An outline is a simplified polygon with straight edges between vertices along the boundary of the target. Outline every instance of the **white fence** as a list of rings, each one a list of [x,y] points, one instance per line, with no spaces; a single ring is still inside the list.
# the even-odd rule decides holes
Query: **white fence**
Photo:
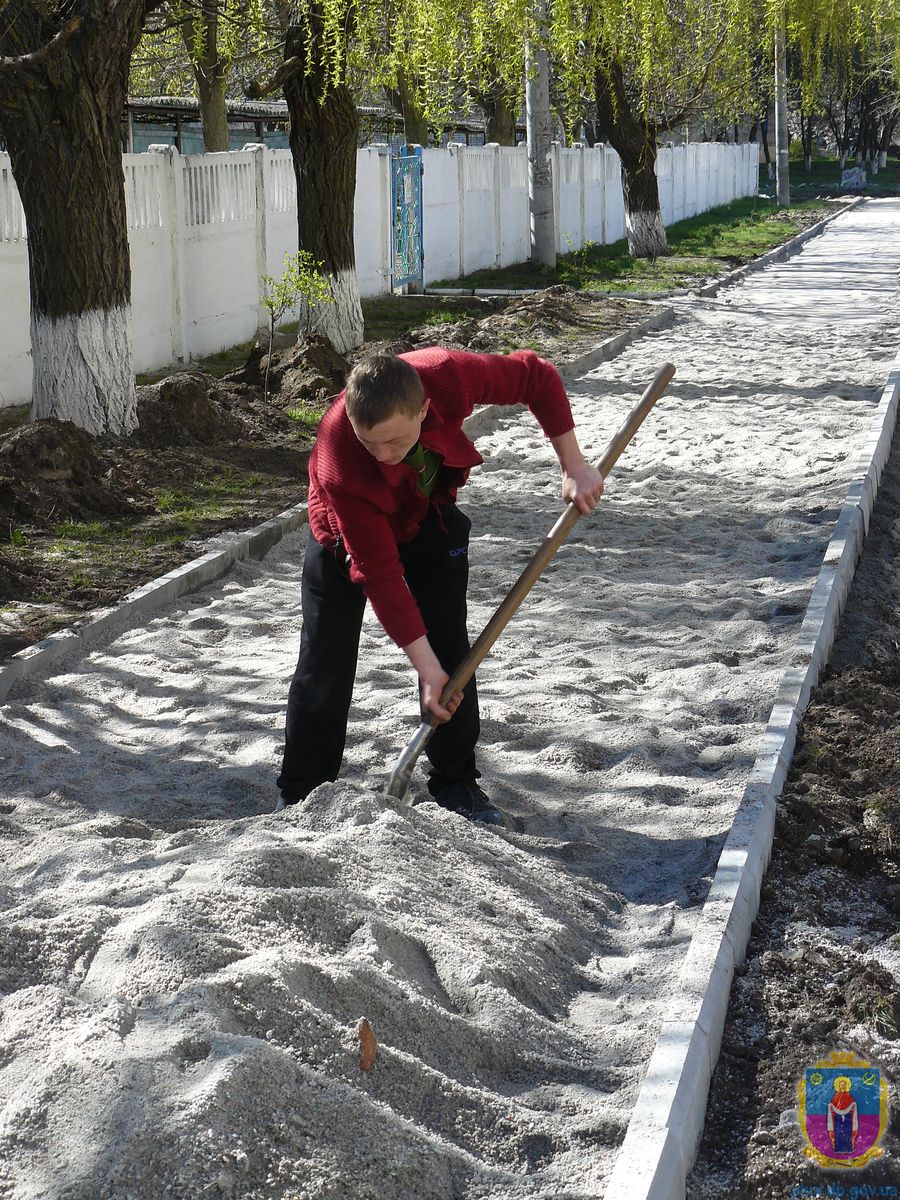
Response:
[[[172,147],[123,157],[131,253],[135,370],[154,370],[177,360],[205,355],[251,338],[266,318],[259,305],[261,274],[279,275],[285,254],[297,249],[296,189],[290,152],[256,147],[228,153],[180,157]],[[530,254],[526,148],[452,146],[424,151],[424,242],[426,283],[457,277],[474,270],[526,261]],[[608,244],[624,236],[624,210],[618,156],[609,147],[552,149],[559,253],[577,249],[589,241]],[[31,388],[27,231],[7,156],[0,153],[0,407],[27,401]],[[701,143],[660,150],[657,164],[663,219],[668,224],[757,191],[758,151],[754,144]],[[390,290],[390,170],[387,152],[375,147],[358,151],[355,205],[355,240],[360,290],[365,297]]]

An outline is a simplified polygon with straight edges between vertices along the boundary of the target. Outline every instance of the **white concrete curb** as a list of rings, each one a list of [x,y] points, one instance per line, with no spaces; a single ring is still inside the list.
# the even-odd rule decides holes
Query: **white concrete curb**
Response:
[[[786,260],[799,250],[806,242],[822,233],[833,220],[862,203],[865,197],[860,197],[835,210],[836,211],[792,238],[741,267],[729,272],[695,291],[695,295],[708,296],[715,295],[720,289],[740,281],[748,275],[764,269],[773,263]]]
[[[772,844],[776,804],[791,761],[799,722],[831,649],[840,615],[851,585],[883,469],[890,452],[900,396],[900,352],[892,368],[826,552],[788,666],[782,678],[754,767],[718,863],[717,869],[683,965],[605,1193],[609,1200],[682,1200],[701,1137],[711,1076],[718,1057],[734,967],[744,957]]]
[[[220,550],[207,553],[151,581],[130,593],[114,606],[94,611],[71,626],[56,632],[10,657],[0,668],[0,705],[5,699],[16,681],[29,677],[65,656],[81,653],[96,646],[124,628],[134,624],[134,618],[151,612],[171,601],[223,576],[236,561],[253,557],[260,558],[284,536],[307,521],[306,503],[293,507],[248,531],[236,535]]]

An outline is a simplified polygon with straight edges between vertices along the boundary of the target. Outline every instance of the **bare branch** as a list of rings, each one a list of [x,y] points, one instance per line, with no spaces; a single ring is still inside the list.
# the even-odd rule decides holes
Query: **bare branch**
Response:
[[[676,113],[662,117],[659,121],[653,123],[657,134],[669,131],[684,121],[687,116],[691,115],[703,96],[713,67],[719,54],[724,46],[728,36],[728,31],[724,30],[711,52],[702,75],[692,94],[684,101],[681,107]]]
[[[11,70],[27,69],[40,65],[65,45],[82,25],[82,19],[76,16],[69,19],[59,32],[39,50],[19,56],[0,56],[0,69]]]
[[[284,61],[281,66],[266,84],[257,79],[249,81],[245,89],[245,93],[248,98],[258,99],[269,95],[280,88],[284,82],[305,69],[305,63],[298,55]]]

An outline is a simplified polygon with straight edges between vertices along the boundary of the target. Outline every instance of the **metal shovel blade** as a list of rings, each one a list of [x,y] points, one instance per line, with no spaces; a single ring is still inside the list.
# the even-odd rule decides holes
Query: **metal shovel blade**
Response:
[[[436,725],[424,720],[398,759],[385,789],[385,797],[401,801],[405,797],[416,762],[436,729]]]

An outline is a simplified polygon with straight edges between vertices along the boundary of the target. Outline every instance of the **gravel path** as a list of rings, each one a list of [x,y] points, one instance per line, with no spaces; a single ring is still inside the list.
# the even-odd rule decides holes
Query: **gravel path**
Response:
[[[600,512],[575,532],[481,671],[484,787],[513,820],[505,833],[474,829],[427,803],[394,811],[378,797],[385,775],[416,724],[411,674],[402,656],[367,619],[343,782],[321,788],[299,809],[269,816],[284,696],[296,646],[301,535],[53,676],[16,689],[2,712],[0,908],[0,1196],[5,1200],[228,1196],[365,1200],[592,1197],[602,1193],[676,971],[741,791],[896,344],[900,203],[884,200],[843,215],[789,264],[767,270],[712,300],[683,302],[674,328],[648,337],[571,389],[582,443],[598,455],[661,361],[672,360],[679,374],[617,469]],[[474,525],[470,626],[482,626],[559,510],[553,457],[530,418],[506,415],[478,443],[488,461],[462,495]],[[355,1026],[367,1016],[380,1043],[375,1067],[361,1073]]]

